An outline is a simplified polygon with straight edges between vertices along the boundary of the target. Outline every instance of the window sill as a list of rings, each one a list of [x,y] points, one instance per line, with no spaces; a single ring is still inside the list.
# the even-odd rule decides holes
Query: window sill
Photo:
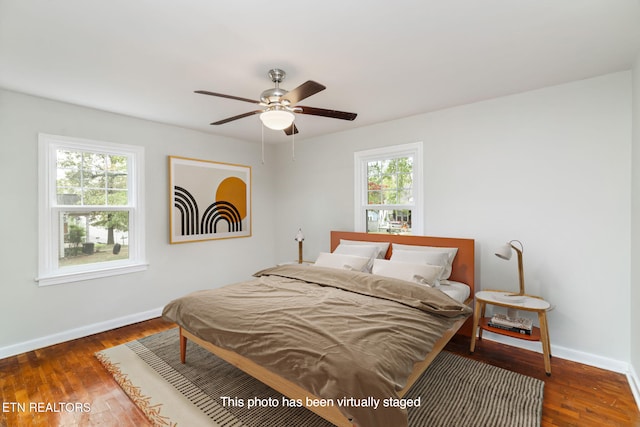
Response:
[[[47,286],[95,279],[143,271],[148,268],[148,263],[138,263],[136,264],[130,264],[123,266],[112,267],[100,269],[96,269],[89,271],[82,271],[59,273],[41,276],[35,279],[39,286]]]

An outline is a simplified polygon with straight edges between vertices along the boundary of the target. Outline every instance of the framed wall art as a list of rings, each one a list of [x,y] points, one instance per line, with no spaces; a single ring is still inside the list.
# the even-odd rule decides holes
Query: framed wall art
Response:
[[[169,156],[170,208],[170,243],[179,243],[251,236],[251,168],[247,166],[173,156]]]

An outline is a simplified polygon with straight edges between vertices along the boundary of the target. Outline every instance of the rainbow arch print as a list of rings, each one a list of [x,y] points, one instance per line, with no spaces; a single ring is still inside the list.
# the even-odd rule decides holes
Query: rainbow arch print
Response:
[[[251,168],[248,166],[173,156],[169,156],[170,196],[170,243],[182,243],[207,240],[251,236]]]

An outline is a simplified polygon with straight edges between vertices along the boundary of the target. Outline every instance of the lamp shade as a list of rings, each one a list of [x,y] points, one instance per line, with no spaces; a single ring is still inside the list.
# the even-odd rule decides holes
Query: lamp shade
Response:
[[[294,114],[288,111],[279,109],[271,109],[273,110],[268,110],[260,114],[260,118],[263,124],[267,127],[274,130],[282,130],[290,127],[293,122],[295,117]]]
[[[506,243],[498,249],[495,253],[496,256],[502,259],[506,260],[510,260],[510,259],[512,255],[512,247],[510,243]]]
[[[299,241],[297,242],[302,242],[304,240],[304,236],[301,229],[299,229],[296,235],[294,240]]]

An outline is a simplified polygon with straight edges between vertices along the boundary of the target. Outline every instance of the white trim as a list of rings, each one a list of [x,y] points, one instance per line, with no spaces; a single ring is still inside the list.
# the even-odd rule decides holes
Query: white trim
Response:
[[[630,368],[628,374],[627,372],[627,377],[632,393],[634,397],[639,410],[640,410],[640,379],[638,375],[630,363]]]
[[[34,280],[38,281],[39,286],[47,286],[73,282],[82,281],[106,277],[137,272],[146,270],[148,268],[148,264],[144,263],[134,263],[132,264],[115,266],[106,268],[94,269],[90,271],[82,271],[60,274],[55,274],[38,277]],[[100,263],[104,265],[108,263]]]
[[[383,159],[391,157],[412,156],[414,160],[413,167],[413,188],[415,200],[415,204],[412,208],[412,234],[419,235],[423,234],[424,226],[424,213],[423,209],[424,205],[423,182],[423,144],[421,141],[410,143],[354,152],[354,231],[366,232],[366,222],[361,208],[366,204],[366,194],[363,190],[362,183],[367,181],[365,164],[369,161]]]
[[[64,331],[50,335],[14,344],[0,348],[0,359],[8,357],[60,343],[75,339],[82,338],[94,334],[155,318],[160,316],[162,312],[162,307],[117,318],[106,321]]]
[[[552,357],[556,357],[607,370],[619,373],[627,374],[631,368],[629,363],[576,350],[560,346],[551,345],[551,353]],[[520,348],[540,353],[542,354],[541,342],[531,342],[495,334],[488,331],[483,331],[483,339],[497,342],[514,347]],[[542,368],[542,355],[541,356],[541,370]]]
[[[144,206],[145,182],[144,147],[140,146],[111,143],[85,139],[38,133],[39,154],[39,241],[39,262],[38,277],[35,279],[39,286],[46,286],[81,281],[144,270],[148,267],[145,259]],[[56,151],[60,148],[68,148],[73,150],[123,155],[128,156],[128,179],[129,203],[125,206],[103,206],[98,208],[106,210],[129,210],[129,259],[114,261],[108,263],[90,264],[59,269],[56,261],[60,250],[58,246],[60,242],[56,217],[61,208],[57,204],[53,186],[56,180]],[[79,211],[94,210],[95,206],[80,206],[72,208]]]

